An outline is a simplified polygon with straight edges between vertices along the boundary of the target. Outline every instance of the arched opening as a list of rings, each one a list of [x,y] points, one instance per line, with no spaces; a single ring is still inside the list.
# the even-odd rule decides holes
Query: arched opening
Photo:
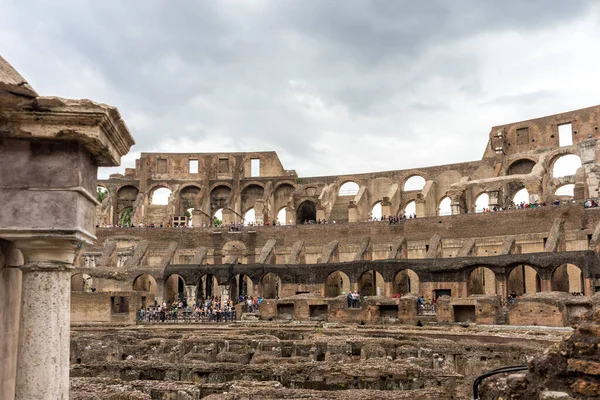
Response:
[[[170,302],[177,301],[181,300],[181,301],[185,300],[185,281],[180,275],[174,274],[169,276],[165,282],[164,289],[164,293],[165,301]]]
[[[261,186],[254,184],[250,184],[243,189],[241,193],[241,210],[248,210],[255,207],[255,204],[258,199],[262,199],[264,195],[264,190]]]
[[[475,204],[475,212],[478,213],[487,212],[485,211],[489,209],[489,195],[486,193],[481,193],[477,198]]]
[[[71,291],[78,292],[92,292],[96,290],[93,286],[93,282],[92,277],[87,274],[78,273],[71,276]]]
[[[286,207],[282,207],[278,212],[277,215],[276,224],[283,225],[287,225],[287,214]]]
[[[254,293],[253,284],[250,278],[246,275],[238,274],[231,279],[230,284],[230,297],[234,302],[238,302],[242,300],[245,296],[249,296]]]
[[[536,163],[534,161],[527,159],[521,159],[517,160],[510,165],[508,169],[508,175],[522,175],[531,173],[532,170]]]
[[[406,191],[418,191],[422,190],[426,182],[426,181],[423,177],[416,175],[412,176],[405,181],[403,190]]]
[[[513,197],[513,202],[515,205],[524,204],[528,204],[529,202],[529,194],[527,190],[528,189],[523,188],[518,191]]]
[[[496,294],[496,280],[494,272],[490,269],[486,267],[477,267],[470,272],[467,278],[467,296],[473,295]]]
[[[297,224],[299,224],[312,221],[316,221],[316,207],[315,203],[309,200],[305,200],[298,206],[296,211],[297,217]]]
[[[179,193],[179,212],[182,213],[189,209],[193,210],[196,206],[196,197],[200,194],[201,190],[198,186],[185,186]]]
[[[414,294],[418,295],[420,291],[419,279],[417,274],[413,270],[409,269],[405,269],[397,273],[394,279],[394,294],[406,295],[407,294]]]
[[[244,224],[247,225],[252,225],[256,223],[256,217],[254,208],[250,208],[244,215]]]
[[[541,280],[535,269],[527,265],[519,265],[512,269],[508,276],[507,285],[507,291],[509,295],[513,293],[520,296],[526,293],[536,293],[541,291]]]
[[[273,209],[278,210],[281,214],[281,210],[287,207],[292,204],[293,198],[293,194],[296,188],[290,184],[280,184],[275,190],[273,197]],[[278,214],[278,220],[281,225],[285,225],[287,220],[287,216],[280,218]]]
[[[335,271],[328,275],[325,286],[325,297],[335,297],[346,294],[350,292],[350,281],[348,276],[344,272],[340,271]]]
[[[132,207],[128,207],[123,210],[118,216],[118,226],[124,227],[128,227],[132,225],[131,219],[132,219],[133,208]]]
[[[102,186],[97,186],[96,199],[97,197],[98,202],[102,204],[105,198],[106,199],[108,197],[109,193],[108,189]]]
[[[553,193],[557,196],[574,198],[574,189],[575,185],[573,184],[567,184],[565,185],[561,186]]]
[[[126,215],[130,221],[134,203],[140,191],[134,186],[128,185],[120,188],[117,192],[117,204],[114,223],[119,225],[119,220],[121,219],[124,212],[128,210]]]
[[[415,201],[411,201],[405,206],[404,210],[404,214],[406,218],[410,218],[412,216],[416,216],[416,203]]]
[[[378,203],[375,203],[372,209],[371,214],[372,219],[379,220],[383,219],[382,218],[382,203],[380,202],[376,202]]]
[[[558,178],[568,176],[574,176],[579,168],[582,166],[581,161],[579,157],[573,154],[569,154],[560,157],[556,159],[553,165],[552,174],[553,178]]]
[[[445,216],[453,214],[452,213],[451,204],[451,200],[449,197],[445,197],[440,201],[438,209],[438,215],[441,216]]]
[[[266,299],[275,299],[279,298],[280,291],[281,287],[281,280],[276,274],[272,273],[268,273],[264,275],[260,282],[262,297]]]
[[[200,278],[197,289],[196,294],[197,299],[204,300],[212,297],[217,296],[218,282],[215,276],[211,274],[205,274]]]
[[[148,274],[142,274],[135,278],[133,282],[132,289],[134,291],[140,291],[152,293],[156,296],[158,287],[155,278]]]
[[[362,274],[358,281],[359,293],[362,296],[381,296],[385,294],[384,287],[384,281],[382,275],[378,272],[373,270],[369,270]]]
[[[213,216],[213,226],[218,227],[222,226],[223,224],[223,209],[221,208],[216,211]]]
[[[359,189],[359,185],[355,182],[349,181],[350,182],[346,182],[339,188],[338,195],[341,196],[354,196],[358,193]]]
[[[558,291],[570,293],[584,293],[583,275],[581,269],[575,265],[571,264],[562,264],[553,271],[551,279],[551,283],[552,291]]]
[[[169,198],[171,194],[171,190],[165,187],[158,187],[151,192],[151,204],[154,205],[168,205]]]
[[[211,191],[210,196],[211,211],[214,215],[219,210],[224,209],[227,204],[227,200],[228,200],[231,193],[231,189],[227,186],[221,185],[217,186]],[[223,219],[221,214],[220,221],[224,220]]]
[[[193,222],[192,219],[193,215],[192,213],[194,209],[195,208],[190,208],[186,210],[185,209],[184,216],[188,217],[187,221],[187,225],[191,227],[193,226]]]

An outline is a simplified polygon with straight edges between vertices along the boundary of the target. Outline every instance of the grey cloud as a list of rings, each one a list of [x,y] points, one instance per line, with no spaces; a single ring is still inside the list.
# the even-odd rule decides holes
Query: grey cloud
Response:
[[[340,158],[330,162],[331,154],[315,145],[326,131],[346,135],[348,143],[369,133],[378,141],[396,137],[425,147],[437,128],[434,119],[447,121],[452,117],[454,96],[471,96],[476,106],[484,97],[478,48],[460,46],[466,40],[502,32],[516,32],[524,37],[576,22],[593,12],[591,1],[504,0],[483,2],[478,0],[382,1],[347,0],[236,2],[173,2],[151,1],[103,2],[66,0],[53,2],[29,1],[27,7],[15,2],[1,2],[0,31],[16,35],[22,43],[18,63],[3,54],[16,65],[48,63],[48,68],[32,67],[37,82],[60,92],[74,94],[116,104],[126,118],[134,114],[148,121],[136,130],[137,151],[158,150],[165,139],[187,138],[191,140],[230,143],[223,151],[244,150],[278,150],[305,168],[286,164],[302,173],[325,175],[335,161],[344,169],[357,164]],[[325,112],[313,112],[287,98],[291,81],[307,82],[315,98],[324,104]],[[107,87],[93,90],[77,85],[82,76],[59,76],[61,66],[82,66],[95,71]],[[388,170],[404,164],[434,164],[424,158],[428,149],[406,155],[398,164],[389,163]],[[486,106],[504,106],[521,100],[499,95]],[[433,123],[427,138],[415,137],[421,123]],[[348,147],[348,158],[365,151]],[[450,157],[464,161],[467,149]],[[202,127],[191,131],[184,128],[191,125]],[[479,124],[472,129],[486,132]]]

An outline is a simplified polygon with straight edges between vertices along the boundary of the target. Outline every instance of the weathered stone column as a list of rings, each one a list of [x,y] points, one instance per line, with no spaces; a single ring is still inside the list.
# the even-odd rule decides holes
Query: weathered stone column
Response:
[[[499,207],[501,206],[500,201],[500,191],[498,190],[488,190],[487,192],[489,200],[488,207],[489,205],[490,210],[492,210],[494,206]]]
[[[14,356],[8,355],[8,364],[1,363],[0,388],[9,388],[0,394],[4,398],[14,391],[16,400],[47,399],[69,399],[70,269],[76,252],[83,243],[93,243],[96,211],[96,179],[98,166],[116,166],[134,143],[133,139],[116,108],[86,100],[74,100],[39,96],[5,60],[0,57],[0,172],[0,203],[3,207],[0,213],[0,238],[13,243],[23,254],[24,262],[19,271],[2,269],[0,289],[11,285],[9,303],[1,306],[18,309],[18,305],[13,304],[20,290],[20,314],[11,311],[7,316],[11,330],[0,327],[1,340],[15,343],[15,326],[18,315],[16,379],[14,379]],[[3,289],[0,299],[7,298]]]
[[[229,285],[227,284],[223,285],[220,285],[218,286],[219,290],[219,292],[222,302],[229,300]]]
[[[186,300],[189,306],[190,305],[194,305],[196,302],[197,285],[187,285],[185,286],[186,290]]]
[[[15,399],[17,369],[21,299],[22,274],[21,270],[17,267],[22,265],[23,261],[21,253],[15,249],[12,243],[0,240],[0,301],[2,305],[0,309],[0,335],[2,342],[0,346],[0,393],[8,399]]]
[[[25,263],[21,268],[23,274],[22,287],[20,329],[20,344],[18,350],[18,361],[16,391],[16,399],[68,399],[69,387],[69,369],[64,367],[69,365],[70,342],[70,278],[73,259],[79,243],[71,240],[33,240],[24,242],[17,241],[17,245],[23,252]]]

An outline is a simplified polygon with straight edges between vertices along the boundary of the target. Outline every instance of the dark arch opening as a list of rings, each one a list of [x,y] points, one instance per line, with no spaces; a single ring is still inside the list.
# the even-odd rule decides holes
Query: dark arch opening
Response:
[[[314,202],[307,200],[299,205],[297,209],[297,224],[305,223],[303,222],[307,221],[316,221],[316,206]]]
[[[509,166],[508,171],[508,175],[512,175],[529,174],[532,170],[536,163],[534,161],[527,159],[521,159],[514,162]]]

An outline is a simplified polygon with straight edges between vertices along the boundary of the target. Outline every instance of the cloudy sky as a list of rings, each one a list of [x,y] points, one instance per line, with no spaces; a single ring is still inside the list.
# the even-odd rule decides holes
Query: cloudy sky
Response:
[[[600,2],[577,0],[454,0],[402,1],[302,0],[172,1],[0,0],[0,52],[40,94],[89,99],[118,106],[138,144],[122,162],[130,167],[141,152],[176,152],[277,151],[286,169],[295,169],[302,176],[311,176],[399,169],[481,159],[491,126],[599,104]],[[116,170],[105,169],[100,174],[103,178]]]

